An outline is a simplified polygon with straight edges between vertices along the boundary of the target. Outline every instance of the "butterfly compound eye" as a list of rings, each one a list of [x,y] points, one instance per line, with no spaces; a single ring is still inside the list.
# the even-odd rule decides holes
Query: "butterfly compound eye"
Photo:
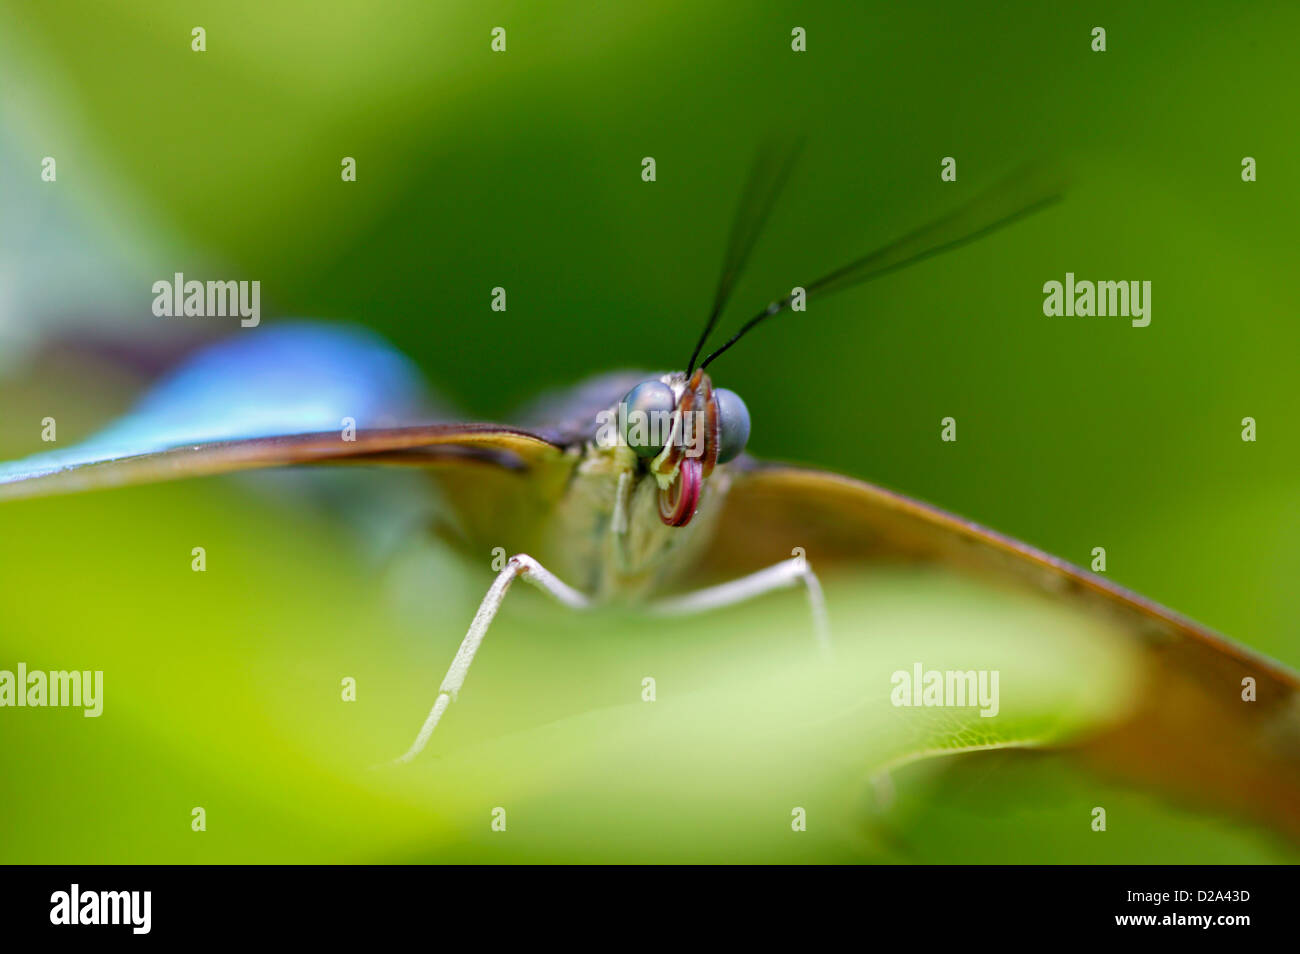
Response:
[[[644,459],[654,457],[660,453],[670,432],[671,417],[676,405],[676,399],[671,387],[656,379],[651,379],[636,385],[620,402],[620,425],[623,439],[636,454]]]
[[[737,457],[744,449],[750,435],[751,424],[749,412],[743,400],[733,391],[719,388],[713,391],[716,400],[719,414],[719,438],[718,463],[726,463]]]

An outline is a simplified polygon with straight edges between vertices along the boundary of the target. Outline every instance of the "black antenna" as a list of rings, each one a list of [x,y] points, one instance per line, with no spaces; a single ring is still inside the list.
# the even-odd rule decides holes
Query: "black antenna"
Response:
[[[786,182],[802,147],[802,139],[785,142],[773,138],[761,147],[751,167],[735,213],[726,253],[710,316],[690,358],[686,372],[689,377],[708,337],[716,325],[738,278],[776,201]]]
[[[1053,204],[1063,197],[1065,182],[1060,173],[1037,166],[1027,166],[980,194],[966,205],[832,272],[804,288],[807,297],[839,291],[901,269],[929,258],[973,242]],[[793,293],[771,303],[703,361],[701,367],[706,367],[761,322],[788,307],[793,298]]]

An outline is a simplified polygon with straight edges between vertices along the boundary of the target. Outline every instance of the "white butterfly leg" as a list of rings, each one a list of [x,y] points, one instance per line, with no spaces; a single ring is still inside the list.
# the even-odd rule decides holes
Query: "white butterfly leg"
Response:
[[[518,554],[512,557],[498,575],[485,596],[439,688],[439,694],[417,737],[407,752],[395,761],[399,763],[409,762],[421,752],[436,728],[443,714],[460,691],[475,656],[512,583],[520,576],[567,606],[576,609],[587,609],[591,602],[586,596],[564,583],[526,554]]]
[[[787,588],[801,583],[805,585],[812,615],[814,632],[822,652],[829,657],[831,647],[829,626],[824,595],[819,581],[801,551],[796,551],[796,556],[750,575],[715,586],[655,603],[651,608],[658,612],[675,615],[702,612],[738,603],[775,590]]]
[[[564,583],[526,554],[518,554],[510,559],[485,596],[439,688],[439,695],[411,747],[396,762],[408,763],[423,750],[443,715],[462,687],[473,659],[512,583],[520,576],[572,609],[586,609],[592,604],[588,597]],[[824,596],[819,581],[802,554],[740,579],[652,604],[653,611],[671,615],[682,615],[703,612],[744,601],[766,593],[800,584],[805,584],[813,619],[814,633],[823,652],[830,655],[830,637]]]

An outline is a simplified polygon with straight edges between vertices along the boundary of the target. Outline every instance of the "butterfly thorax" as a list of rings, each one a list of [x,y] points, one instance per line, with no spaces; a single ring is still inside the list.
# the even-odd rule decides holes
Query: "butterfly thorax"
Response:
[[[682,528],[665,525],[660,516],[660,486],[644,463],[626,446],[605,446],[590,440],[578,452],[580,456],[559,502],[546,521],[541,538],[563,576],[599,600],[634,600],[665,589],[693,566],[710,539],[730,482],[726,467],[717,467],[703,488],[695,519]]]

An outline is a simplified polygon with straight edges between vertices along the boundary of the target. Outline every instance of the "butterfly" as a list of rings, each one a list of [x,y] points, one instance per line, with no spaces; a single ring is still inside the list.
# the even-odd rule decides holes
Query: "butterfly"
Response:
[[[1185,790],[1300,835],[1300,686],[1294,673],[1164,607],[1045,552],[912,498],[851,477],[756,460],[744,452],[752,424],[742,396],[713,383],[713,363],[751,331],[809,297],[846,289],[958,248],[1051,205],[1062,196],[1058,179],[1031,169],[1018,172],[959,209],[772,301],[715,350],[704,352],[794,160],[792,152],[761,157],[746,183],[709,318],[682,371],[603,374],[539,404],[513,425],[436,420],[412,362],[363,328],[312,323],[269,323],[206,347],[155,386],[129,415],[75,447],[0,465],[0,500],[290,465],[357,464],[419,467],[430,474],[472,549],[508,541],[510,553],[475,614],[418,734],[399,762],[416,759],[464,686],[471,664],[512,584],[522,578],[574,610],[615,600],[646,601],[662,613],[710,612],[784,588],[801,587],[808,599],[808,627],[834,665],[834,636],[819,573],[896,562],[940,566],[983,583],[1042,593],[1122,632],[1142,658],[1140,705],[1082,748],[1106,766],[1156,786]],[[1251,702],[1242,701],[1245,681],[1255,690]]]

